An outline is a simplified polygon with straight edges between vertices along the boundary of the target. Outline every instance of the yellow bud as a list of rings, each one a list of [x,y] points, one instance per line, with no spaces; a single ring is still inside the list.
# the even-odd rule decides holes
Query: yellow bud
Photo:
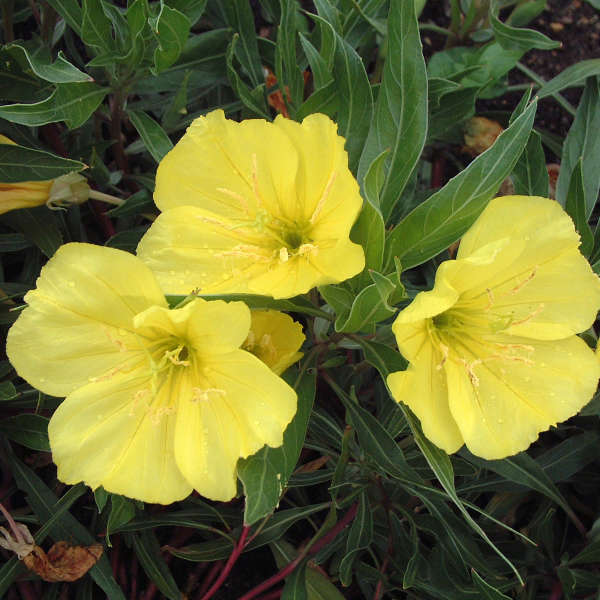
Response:
[[[472,117],[466,124],[464,137],[466,146],[464,150],[475,156],[480,154],[492,146],[498,136],[502,133],[503,129],[498,122],[482,117]]]

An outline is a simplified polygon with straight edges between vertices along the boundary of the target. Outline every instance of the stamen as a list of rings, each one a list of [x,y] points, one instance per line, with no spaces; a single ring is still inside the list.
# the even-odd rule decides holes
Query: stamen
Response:
[[[535,277],[538,267],[537,265],[536,265],[530,275],[523,281],[518,284],[513,288],[511,289],[509,293],[511,294],[515,294],[519,292],[523,287]]]
[[[440,342],[439,345],[439,349],[441,350],[442,354],[442,361],[436,366],[436,370],[441,370],[446,362],[449,356],[449,347],[444,344]]]
[[[204,388],[192,387],[192,402],[200,401],[204,402],[210,400],[209,394],[216,394],[220,396],[225,396],[227,391],[217,388]]]
[[[486,292],[488,299],[488,305],[484,308],[484,312],[490,310],[493,306],[495,302],[495,299],[492,291],[490,288],[486,288]]]
[[[526,317],[525,318],[520,320],[521,321],[513,321],[511,324],[512,327],[519,325],[521,325],[529,321],[534,318],[543,311],[545,305],[542,302],[535,310]]]
[[[332,171],[321,197],[319,200],[315,209],[309,220],[310,224],[314,224],[319,216],[327,199],[329,195],[334,182],[337,176],[337,171]]]
[[[286,263],[289,259],[289,255],[288,251],[286,247],[282,247],[279,251],[279,261],[282,263]]]
[[[312,253],[317,254],[319,249],[316,245],[308,243],[304,243],[306,244],[303,244],[299,247],[297,252],[299,256],[304,256],[308,255]]]
[[[178,347],[170,351],[165,351],[164,354],[167,359],[174,365],[187,367],[191,363],[187,360],[183,360],[179,359],[179,356],[184,347],[183,345],[179,345]]]
[[[229,196],[238,201],[246,215],[250,216],[250,213],[247,199],[244,196],[226,188],[216,188],[216,191],[220,192]]]

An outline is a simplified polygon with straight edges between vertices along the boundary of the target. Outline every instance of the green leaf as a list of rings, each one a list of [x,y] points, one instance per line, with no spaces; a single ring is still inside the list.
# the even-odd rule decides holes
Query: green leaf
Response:
[[[363,203],[361,212],[351,231],[351,239],[363,247],[365,254],[365,269],[382,270],[385,237],[385,226],[380,207],[380,199],[379,195],[384,182],[384,172],[383,167],[388,153],[386,149],[372,161],[368,168],[363,180],[363,193],[367,201]]]
[[[322,56],[308,39],[301,33],[299,33],[300,41],[310,67],[314,83],[315,90],[319,90],[325,87],[330,83],[333,82],[333,78],[330,67],[326,59]],[[329,34],[332,38],[333,35],[329,29]]]
[[[337,88],[333,80],[324,86],[315,90],[301,105],[297,111],[295,116],[298,121],[302,120],[307,116],[316,112],[326,114],[332,118],[338,110],[338,103]]]
[[[368,340],[364,338],[357,339],[363,351],[366,359],[373,367],[377,369],[384,381],[391,372],[405,371],[408,363],[401,354],[388,346],[381,343]]]
[[[377,323],[392,317],[397,312],[396,308],[390,306],[389,302],[396,289],[396,284],[390,279],[371,269],[369,274],[374,282],[362,290],[355,298],[348,314],[340,314],[336,320],[335,325],[336,332],[353,332],[365,330],[372,331]]]
[[[28,209],[21,209],[17,211],[12,211],[0,217],[0,221],[8,225],[15,230],[23,234],[27,239],[38,247],[47,258],[51,258],[63,241],[62,235],[56,223],[56,218],[45,206]]]
[[[582,86],[586,82],[587,78],[600,75],[600,58],[595,58],[581,61],[564,69],[561,73],[543,85],[537,92],[538,99],[544,98],[555,94],[567,88],[571,87]]]
[[[478,590],[481,592],[481,596],[482,600],[509,600],[511,598],[502,593],[494,587],[490,585],[473,569],[471,571],[473,582]]]
[[[596,451],[600,442],[600,437],[597,432],[587,431],[582,434],[569,437],[540,456],[536,459],[544,471],[552,481],[556,482],[569,480],[574,474],[578,472],[597,457]]]
[[[104,11],[102,0],[83,0],[82,11],[81,40],[87,45],[96,48],[99,52],[109,54],[115,51],[111,22]]]
[[[18,395],[16,390],[12,382],[7,381],[3,382],[0,382],[0,402],[8,401],[14,399]]]
[[[308,600],[308,595],[307,590],[306,579],[307,561],[303,561],[286,579],[284,587],[280,596],[281,600]]]
[[[380,195],[380,206],[385,222],[390,217],[419,159],[426,139],[428,118],[427,77],[415,12],[414,2],[390,2],[388,22],[388,47],[382,82],[378,93],[374,116],[360,160],[357,179],[361,182],[377,157],[386,150],[390,150],[385,167],[386,176]]]
[[[49,419],[43,416],[36,414],[21,414],[3,419],[0,423],[0,431],[10,439],[24,446],[37,451],[50,452],[50,449],[47,432]]]
[[[154,53],[154,64],[153,73],[156,75],[170,66],[178,59],[181,54],[189,35],[191,24],[187,16],[175,9],[169,7],[161,0],[159,15],[155,18],[150,18],[149,22],[158,42],[158,46]]]
[[[476,521],[471,516],[456,492],[454,481],[454,470],[449,456],[442,450],[429,441],[422,431],[419,422],[409,409],[401,405],[403,411],[418,446],[445,492],[458,509],[467,523],[511,569],[515,574],[521,585],[525,585],[518,571],[511,561],[500,551]]]
[[[253,91],[251,91],[241,78],[234,67],[233,60],[237,43],[239,39],[239,35],[235,33],[228,47],[226,55],[227,73],[230,84],[236,94],[247,108],[256,114],[270,121],[270,118],[266,111],[266,106],[264,98],[264,93],[259,100],[257,96],[259,91],[264,90],[264,84],[262,84]]]
[[[298,396],[298,411],[284,432],[282,446],[275,448],[265,446],[254,455],[238,462],[238,476],[243,483],[246,500],[244,516],[244,523],[249,526],[269,514],[275,509],[300,456],[315,395],[316,371],[311,367],[313,359],[310,355],[303,361],[299,372],[294,370],[290,371],[295,378],[293,386]]]
[[[511,172],[526,144],[530,134],[537,104],[533,102],[497,139],[493,146],[479,156],[464,170],[405,217],[393,230],[388,239],[388,265],[394,256],[400,259],[405,269],[421,264],[441,252],[460,237],[472,224],[497,191],[503,181]]]
[[[0,180],[4,183],[31,181],[43,181],[50,180],[74,171],[80,171],[86,167],[82,162],[76,161],[56,156],[47,152],[18,145],[6,144],[0,144]]]
[[[107,502],[109,497],[109,493],[105,491],[103,487],[101,486],[94,490],[94,496],[95,502],[98,510],[98,514],[102,512]]]
[[[557,48],[561,46],[560,42],[552,40],[542,33],[531,29],[526,29],[514,27],[501,22],[498,18],[498,2],[494,2],[490,10],[490,23],[496,39],[501,46],[508,50],[513,50],[518,49],[525,52],[532,49],[549,50]]]
[[[573,123],[564,142],[560,169],[556,189],[556,198],[564,207],[566,203],[571,177],[578,161],[582,158],[583,181],[585,192],[585,216],[589,219],[597,200],[600,187],[600,146],[596,132],[600,130],[600,91],[598,78],[590,78],[587,82]]]
[[[35,75],[46,81],[57,83],[67,83],[92,81],[92,78],[78,69],[68,61],[62,51],[59,51],[57,59],[53,62],[49,51],[44,47],[38,47],[34,49],[29,49],[21,43],[12,43],[4,46],[4,50],[13,55],[17,55],[27,61]]]
[[[315,513],[322,511],[330,507],[330,502],[277,511],[273,516],[269,518],[259,534],[245,547],[245,552],[261,547],[281,538],[293,525]],[[175,556],[193,562],[215,561],[226,558],[230,555],[233,545],[233,541],[219,540],[212,540],[208,542],[191,545],[177,549],[168,547],[168,551]],[[232,532],[234,536],[237,532]]]
[[[327,21],[316,15],[310,14],[311,18],[323,25],[335,39],[334,66],[332,73],[335,78],[335,82],[339,102],[337,118],[339,132],[346,140],[345,147],[348,153],[350,170],[355,172],[368,132],[373,111],[373,102],[371,86],[361,58],[353,48],[339,35]]]
[[[238,35],[240,43],[235,49],[235,55],[238,60],[247,73],[254,88],[264,83],[264,77],[262,69],[262,61],[258,50],[257,37],[254,22],[254,15],[248,0],[233,0],[231,1],[222,3],[222,7],[229,25]]]
[[[170,7],[176,9],[187,16],[190,21],[191,25],[194,25],[202,16],[206,8],[207,0],[169,0]]]
[[[456,135],[459,129],[462,137],[463,122],[471,117],[475,114],[475,101],[479,93],[479,88],[475,87],[469,87],[451,91],[444,95],[439,108],[432,108],[429,124],[429,140],[444,139],[449,136]]]
[[[108,90],[90,82],[76,83],[57,84],[55,91],[47,98],[41,102],[30,104],[16,104],[0,106],[0,117],[12,122],[29,126],[36,126],[56,122],[65,121],[70,129],[79,127],[86,122],[103,100]]]
[[[550,499],[561,507],[572,520],[574,513],[563,496],[548,475],[536,461],[527,454],[523,452],[514,456],[500,460],[486,461],[472,455],[465,450],[463,450],[469,461],[483,468],[489,469],[510,481],[514,482],[536,491]]]
[[[141,138],[146,148],[158,164],[166,154],[173,148],[173,144],[161,126],[143,111],[128,111],[128,115],[131,121]]]
[[[351,525],[346,542],[346,553],[340,564],[340,580],[343,586],[350,586],[353,576],[353,566],[358,554],[372,543],[373,535],[373,519],[371,506],[366,491],[363,490],[359,498],[359,503],[356,516]]]
[[[600,562],[600,538],[591,542],[578,554],[574,557],[568,561],[568,565],[571,566],[579,564],[587,564]]]
[[[541,142],[541,137],[536,131],[532,131],[528,140],[526,148],[515,166],[511,177],[515,188],[515,194],[548,197],[548,192],[549,180],[545,156]]]
[[[161,549],[157,539],[153,532],[148,529],[138,534],[133,534],[133,545],[135,553],[147,576],[153,582],[163,595],[171,600],[181,600],[182,595],[170,571],[161,554]]]
[[[111,508],[106,528],[106,537],[108,545],[110,546],[110,534],[112,533],[120,527],[132,520],[135,515],[135,505],[132,500],[120,495],[115,494],[111,494]]]
[[[577,163],[572,173],[569,185],[565,206],[565,210],[573,220],[575,227],[581,238],[581,243],[580,250],[584,256],[589,257],[592,251],[594,243],[594,237],[588,222],[586,207],[586,193],[583,172],[583,158],[581,157]]]
[[[60,15],[64,18],[65,22],[76,32],[78,36],[81,36],[81,26],[83,18],[82,14],[82,10],[79,4],[78,0],[47,0],[48,4]]]
[[[11,467],[18,488],[26,493],[29,505],[43,524],[54,517],[59,500],[34,472],[17,459],[7,443],[5,455]],[[87,546],[96,543],[95,539],[82,524],[73,517],[69,512],[65,512],[50,528],[50,535],[55,541],[64,540],[74,540]],[[93,579],[102,589],[111,600],[125,600],[122,590],[114,579],[108,559],[104,553],[89,572]]]
[[[297,107],[301,104],[304,88],[304,81],[301,69],[298,64],[296,53],[296,30],[297,4],[296,0],[281,0],[281,20],[277,34],[277,41],[275,53],[275,73],[281,90],[288,88],[291,99],[292,107]],[[287,99],[284,93],[283,97]]]

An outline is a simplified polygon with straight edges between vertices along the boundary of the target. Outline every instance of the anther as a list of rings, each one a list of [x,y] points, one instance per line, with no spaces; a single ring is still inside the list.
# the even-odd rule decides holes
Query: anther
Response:
[[[510,292],[510,294],[515,294],[519,292],[524,286],[534,278],[537,272],[538,266],[536,265],[533,270],[530,274],[526,279],[515,286]]]

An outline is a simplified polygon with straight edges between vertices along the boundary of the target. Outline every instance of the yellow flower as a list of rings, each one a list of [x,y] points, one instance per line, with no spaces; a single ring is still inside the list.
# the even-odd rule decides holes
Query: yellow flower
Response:
[[[492,200],[462,240],[456,259],[443,262],[438,269],[433,290],[419,293],[411,304],[399,314],[393,326],[399,349],[410,362],[407,371],[390,374],[387,381],[395,400],[405,402],[420,419],[425,436],[451,454],[465,443],[471,452],[486,459],[499,459],[526,449],[543,431],[577,413],[593,397],[600,375],[600,365],[591,349],[576,334],[592,326],[600,305],[600,282],[578,249],[579,239],[571,220],[557,203],[546,198],[508,196]]]
[[[181,307],[170,310],[152,273],[139,259],[123,251],[86,244],[73,243],[62,246],[42,270],[37,289],[26,294],[27,306],[9,332],[6,351],[18,374],[41,391],[56,396],[66,396],[49,423],[49,439],[59,479],[70,484],[83,481],[94,489],[101,485],[108,491],[147,501],[166,504],[184,498],[195,488],[200,494],[215,500],[230,500],[236,493],[236,464],[239,457],[247,457],[265,445],[280,446],[283,432],[296,410],[296,393],[256,357],[240,348],[250,329],[250,310],[241,302],[206,301],[197,297]]]
[[[80,204],[86,201],[92,194],[85,178],[74,172],[59,177],[54,180],[38,181],[30,181],[7,183],[0,183],[0,215],[15,209],[30,208],[47,204],[50,208],[66,206],[73,204]],[[0,133],[0,144],[14,145],[16,143]]]
[[[362,204],[357,184],[348,167],[343,138],[337,135],[336,126],[326,115],[313,114],[300,124],[280,116],[272,123],[262,120],[247,120],[239,123],[225,119],[223,111],[217,110],[195,120],[183,137],[158,166],[154,201],[162,212],[138,246],[138,254],[155,273],[164,291],[170,294],[186,294],[198,287],[205,294],[250,293],[285,298],[304,293],[316,286],[340,282],[360,272],[364,266],[363,248],[349,241],[349,233]]]
[[[302,357],[303,353],[298,351],[305,339],[301,325],[293,320],[289,315],[275,310],[252,310],[250,330],[247,338],[242,347],[259,358],[274,372],[279,375]]]

